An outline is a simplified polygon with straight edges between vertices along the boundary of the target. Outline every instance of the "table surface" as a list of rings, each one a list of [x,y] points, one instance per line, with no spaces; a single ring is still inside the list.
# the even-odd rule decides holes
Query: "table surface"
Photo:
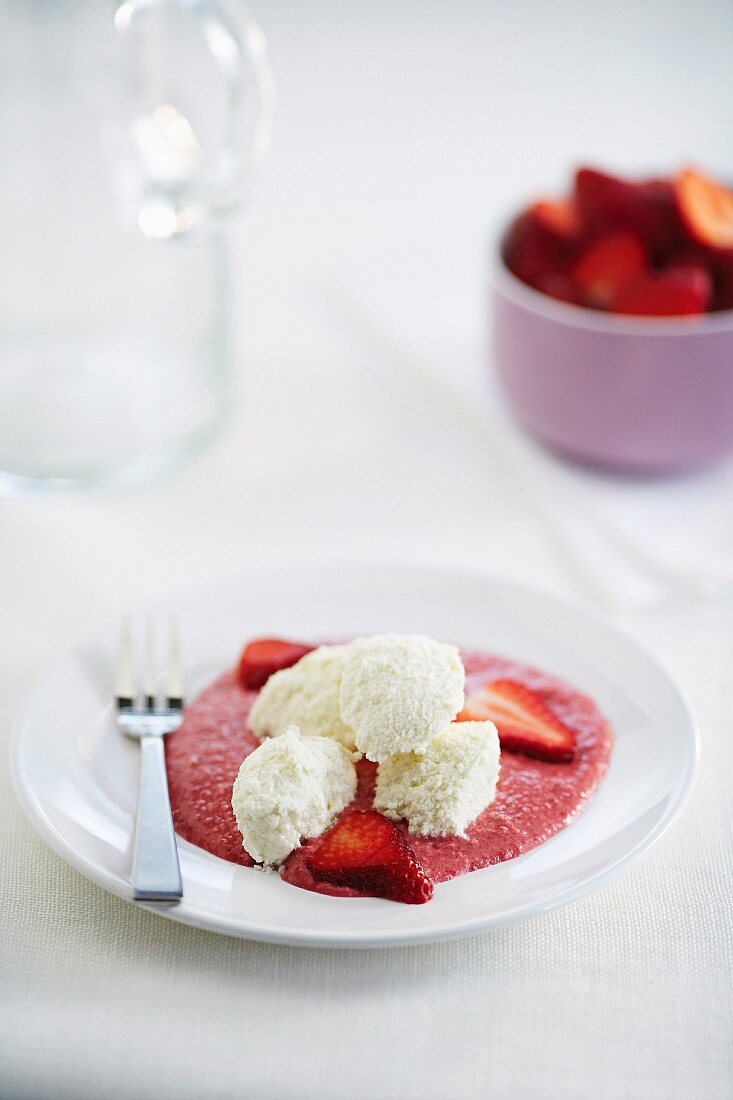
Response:
[[[623,167],[677,163],[683,154],[720,170],[733,130],[729,77],[733,9],[728,3],[512,3],[263,3],[251,4],[269,39],[279,90],[276,148],[251,208],[237,227],[240,403],[225,432],[203,457],[167,481],[127,495],[49,502],[13,501],[0,505],[0,740],[7,742],[13,715],[41,668],[100,623],[139,601],[262,562],[370,558],[431,562],[495,573],[575,596],[589,593],[474,421],[464,415],[471,402],[548,477],[572,477],[579,493],[588,482],[530,451],[506,419],[484,361],[486,244],[503,211],[544,182],[560,186],[569,164],[585,158]],[[703,735],[702,773],[686,815],[642,863],[596,894],[522,925],[456,943],[374,952],[297,950],[231,940],[166,922],[100,891],[47,851],[23,818],[12,794],[3,750],[0,814],[6,853],[0,869],[0,1094],[15,1097],[401,1098],[730,1096],[731,932],[730,808],[733,602],[722,594],[706,601],[616,607],[617,614],[678,674],[698,711]],[[650,515],[684,535],[705,530],[704,548],[688,544],[685,568],[699,571],[715,539],[717,568],[733,561],[733,471],[728,467],[676,483],[652,486],[594,481],[590,491],[623,512]],[[417,382],[414,365],[425,365],[445,390]]]

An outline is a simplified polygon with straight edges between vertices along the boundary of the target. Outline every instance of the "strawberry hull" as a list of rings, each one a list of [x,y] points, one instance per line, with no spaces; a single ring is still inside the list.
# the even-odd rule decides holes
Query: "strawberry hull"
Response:
[[[464,652],[467,697],[488,681],[511,677],[541,694],[559,718],[575,731],[578,746],[574,760],[568,763],[532,759],[520,753],[501,752],[501,773],[495,800],[468,829],[466,837],[420,837],[404,831],[413,852],[426,872],[436,883],[519,856],[554,836],[582,811],[607,769],[613,741],[610,725],[590,698],[539,670],[488,654]],[[180,837],[230,862],[251,867],[252,861],[243,848],[231,807],[231,789],[242,759],[260,743],[248,729],[247,716],[258,692],[242,688],[234,672],[227,672],[205,688],[187,709],[180,729],[166,740],[166,757],[175,828]],[[308,861],[320,841],[316,837],[291,854],[281,870],[282,880],[294,886],[333,896],[361,896],[357,890],[317,880],[308,868]],[[342,816],[355,809],[371,809],[376,779],[376,765],[362,759],[357,765],[358,785],[356,797]]]

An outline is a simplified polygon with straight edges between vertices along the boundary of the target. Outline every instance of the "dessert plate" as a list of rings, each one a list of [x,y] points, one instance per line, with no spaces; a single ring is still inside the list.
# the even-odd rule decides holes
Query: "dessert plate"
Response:
[[[648,652],[607,620],[540,592],[488,577],[409,566],[365,565],[316,566],[253,570],[238,578],[182,594],[142,612],[176,611],[191,694],[234,662],[246,638],[264,634],[323,639],[390,631],[417,632],[512,657],[547,670],[591,695],[611,720],[616,738],[609,770],[585,812],[553,839],[519,858],[438,884],[432,902],[414,907],[372,898],[335,898],[301,890],[268,873],[227,863],[180,839],[179,845],[185,899],[175,908],[145,906],[172,920],[235,936],[303,946],[374,947],[420,943],[462,936],[519,921],[564,904],[610,881],[648,850],[681,811],[693,787],[699,746],[693,716],[679,688]],[[17,720],[13,743],[13,775],[17,794],[34,828],[55,852],[92,881],[122,898],[130,899],[129,879],[138,767],[137,747],[117,732],[112,713],[112,677],[118,624],[113,623],[59,661],[38,681]]]

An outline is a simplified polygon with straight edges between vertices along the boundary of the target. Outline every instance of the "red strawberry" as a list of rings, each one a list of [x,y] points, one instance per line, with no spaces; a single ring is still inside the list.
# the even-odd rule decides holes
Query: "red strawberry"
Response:
[[[520,682],[510,679],[500,679],[487,684],[467,700],[464,708],[457,717],[457,721],[492,721],[497,725],[502,749],[552,761],[569,761],[574,758],[576,747],[576,734],[551,710],[541,695]]]
[[[634,225],[641,234],[654,263],[663,263],[685,245],[685,233],[677,208],[674,186],[670,181],[662,179],[650,179],[637,185],[637,193],[631,217]]]
[[[578,285],[589,301],[598,306],[606,306],[624,284],[629,283],[648,267],[643,242],[634,231],[621,230],[599,237],[585,248],[571,266],[570,273],[572,279]]]
[[[422,904],[432,898],[434,883],[418,861],[400,829],[391,821],[375,810],[352,812],[323,834],[319,844],[306,859],[306,864],[316,878],[338,885],[347,886],[372,895],[410,904]]]
[[[664,271],[693,270],[703,271],[712,279],[714,270],[719,266],[719,261],[725,257],[714,257],[708,252],[694,245],[688,243],[675,249],[673,254],[660,269]]]
[[[581,292],[574,282],[566,274],[559,273],[549,273],[538,277],[536,281],[536,289],[558,300],[577,305],[584,305],[585,301]]]
[[[663,262],[683,240],[684,234],[677,210],[673,184],[666,180],[654,179],[639,181],[627,181],[590,168],[581,168],[576,174],[574,196],[585,232],[592,236],[601,231],[628,229],[635,231],[642,238],[649,254],[655,262]]]
[[[621,288],[610,304],[611,311],[633,315],[664,316],[698,315],[706,311],[711,298],[712,286],[709,273],[702,266],[680,266],[659,272],[646,272],[637,280]]]
[[[675,196],[678,210],[687,231],[693,240],[711,249],[724,251],[733,250],[733,192],[697,170],[685,168],[674,181]]]
[[[715,265],[714,280],[714,297],[710,308],[717,310],[733,309],[733,255],[726,262],[722,259]]]
[[[543,199],[535,202],[528,210],[528,215],[544,230],[562,241],[571,242],[576,239],[580,229],[580,220],[577,208],[573,199],[559,199],[555,200]]]
[[[238,678],[243,687],[250,689],[259,689],[275,671],[291,667],[315,647],[272,638],[253,640],[245,646],[240,659],[238,669]]]
[[[610,226],[618,219],[627,217],[637,200],[637,185],[592,168],[582,167],[575,173],[574,198],[581,217],[586,226]]]
[[[567,244],[549,232],[531,215],[526,212],[514,220],[508,231],[503,247],[503,256],[508,267],[518,278],[532,286],[536,286],[537,279],[549,273],[561,271],[567,260],[568,250]]]

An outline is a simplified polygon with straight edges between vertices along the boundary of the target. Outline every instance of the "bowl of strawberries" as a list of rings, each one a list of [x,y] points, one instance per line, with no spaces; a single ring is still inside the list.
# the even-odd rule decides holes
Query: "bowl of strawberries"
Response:
[[[628,180],[586,166],[577,171],[568,197],[538,200],[516,215],[501,240],[493,290],[495,359],[500,378],[516,418],[542,443],[572,459],[613,470],[650,474],[679,472],[708,464],[733,452],[733,191],[696,168],[686,168],[671,177]]]

